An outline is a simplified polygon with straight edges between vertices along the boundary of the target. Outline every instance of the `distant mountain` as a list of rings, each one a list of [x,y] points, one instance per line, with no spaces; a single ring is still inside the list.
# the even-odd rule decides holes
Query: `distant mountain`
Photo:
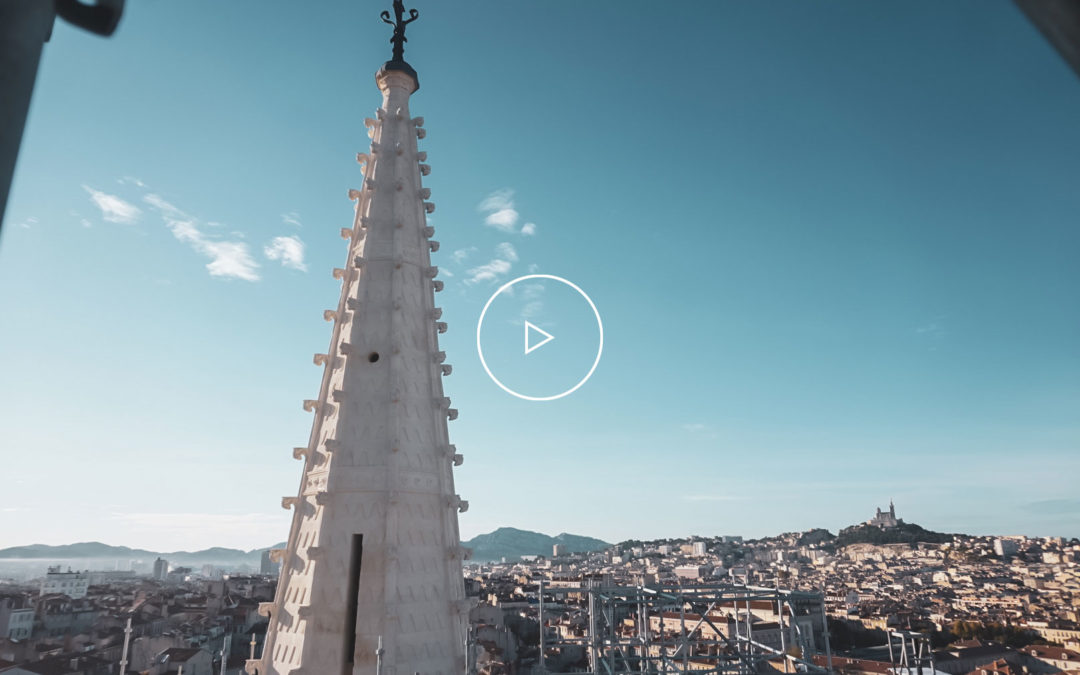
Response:
[[[927,530],[918,525],[901,522],[898,526],[884,529],[865,523],[842,529],[832,543],[838,547],[861,543],[878,545],[883,544],[945,543],[953,541],[954,535]]]
[[[258,567],[263,553],[268,548],[284,548],[287,544],[281,543],[274,546],[247,551],[231,548],[215,547],[197,551],[160,552],[106,544],[99,542],[83,542],[57,546],[38,544],[0,549],[0,560],[45,561],[68,561],[72,564],[85,564],[91,561],[139,560],[148,561],[161,557],[173,564],[196,567],[207,564],[228,568],[243,566]],[[538,555],[551,556],[554,544],[564,544],[571,554],[606,549],[610,544],[598,539],[565,533],[554,536],[512,528],[504,527],[487,534],[481,535],[462,543],[473,550],[473,559],[479,561],[518,559],[524,555]]]
[[[0,549],[0,559],[74,561],[139,559],[150,560],[161,557],[174,564],[183,565],[202,565],[233,566],[246,565],[257,567],[266,548],[245,551],[238,549],[215,547],[198,551],[157,552],[123,546],[114,546],[96,542],[84,542],[73,544],[52,546],[39,544]],[[286,544],[280,543],[271,548],[283,548]]]
[[[54,546],[38,544],[0,549],[0,558],[5,559],[81,559],[104,558],[138,558],[155,555],[149,551],[121,546],[113,546],[97,542],[84,542],[72,544]]]
[[[607,548],[611,545],[599,539],[563,533],[553,537],[545,534],[508,527],[504,527],[487,534],[480,535],[462,543],[473,551],[472,559],[476,561],[498,561],[505,557],[509,560],[519,559],[522,555],[542,555],[550,557],[556,544],[564,544],[571,553],[589,552]]]

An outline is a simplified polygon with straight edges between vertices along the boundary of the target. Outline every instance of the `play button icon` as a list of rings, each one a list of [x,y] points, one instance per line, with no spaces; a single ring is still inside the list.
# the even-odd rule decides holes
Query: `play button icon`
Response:
[[[526,355],[539,348],[551,341],[554,340],[554,336],[526,320],[525,323],[525,353]],[[541,341],[534,343],[531,342],[530,337],[534,331],[544,337]]]
[[[547,274],[529,274],[506,282],[494,292],[481,311],[476,332],[477,351],[481,365],[494,384],[513,396],[528,401],[553,401],[565,397],[581,388],[597,369],[603,349],[603,325],[594,303],[580,287],[564,278]],[[524,348],[521,340],[524,328]]]

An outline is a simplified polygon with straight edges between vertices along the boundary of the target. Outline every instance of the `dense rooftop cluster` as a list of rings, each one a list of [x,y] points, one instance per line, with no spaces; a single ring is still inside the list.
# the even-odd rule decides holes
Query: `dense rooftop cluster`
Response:
[[[471,615],[471,663],[482,675],[523,672],[538,663],[541,631],[538,608],[540,583],[545,589],[544,633],[548,671],[585,670],[588,658],[579,644],[588,632],[588,609],[583,594],[557,591],[567,587],[744,585],[820,593],[823,603],[834,670],[853,675],[888,673],[891,665],[884,647],[889,631],[916,631],[932,645],[935,670],[952,675],[1037,675],[1080,671],[1080,541],[1050,538],[929,535],[935,542],[872,543],[880,535],[849,528],[846,540],[820,529],[746,541],[739,537],[688,538],[646,542],[632,541],[580,554],[564,543],[555,544],[550,555],[534,555],[511,561],[466,563],[465,592],[476,599]],[[129,672],[157,675],[182,671],[186,675],[218,675],[227,637],[227,673],[238,673],[254,644],[259,654],[267,620],[258,613],[259,604],[273,599],[277,579],[271,575],[234,574],[157,566],[152,577],[129,573],[62,572],[58,569],[34,581],[0,582],[0,675],[93,675],[117,672],[127,621],[131,620]],[[747,606],[743,615],[718,608],[712,624],[721,632],[735,621],[752,621],[757,639],[766,641],[779,632],[775,611],[762,603]],[[865,525],[898,540],[922,529],[880,517]],[[826,665],[823,628],[815,623],[808,660]],[[646,617],[658,634],[680,630],[674,614]],[[619,630],[630,633],[643,625],[628,615]]]
[[[538,586],[581,585],[628,586],[744,584],[823,593],[836,669],[850,672],[885,673],[891,666],[885,646],[889,631],[916,631],[927,637],[938,671],[961,675],[1080,672],[1080,542],[1061,538],[987,537],[933,533],[895,518],[891,508],[866,523],[843,530],[841,538],[821,529],[747,541],[739,537],[688,538],[647,542],[630,541],[599,551],[571,554],[556,550],[551,556],[525,556],[522,560],[472,563],[466,571],[470,592],[481,599],[473,618],[481,654],[477,662],[491,673],[511,672],[538,659]],[[581,636],[588,610],[568,596],[543,616],[549,646],[561,636]],[[584,666],[584,655],[570,651],[558,665],[570,670]],[[771,615],[758,613],[763,631]]]
[[[152,675],[178,672],[182,666],[184,675],[218,675],[225,642],[229,642],[227,673],[235,673],[250,653],[252,639],[261,646],[267,620],[258,614],[258,602],[272,599],[275,583],[269,576],[228,576],[210,579],[192,575],[173,576],[166,580],[124,576],[120,579],[88,586],[85,597],[75,599],[59,593],[41,593],[47,582],[32,585],[17,583],[0,584],[0,673],[16,675],[116,675],[129,618],[131,626],[127,671]]]

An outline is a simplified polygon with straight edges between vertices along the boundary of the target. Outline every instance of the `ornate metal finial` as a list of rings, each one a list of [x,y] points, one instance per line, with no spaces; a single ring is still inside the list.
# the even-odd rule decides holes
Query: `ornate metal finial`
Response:
[[[390,41],[393,46],[392,61],[400,62],[404,62],[403,56],[404,44],[408,40],[405,36],[405,27],[410,23],[417,19],[419,12],[415,9],[409,9],[409,19],[404,19],[405,9],[402,0],[394,0],[393,5],[395,16],[395,20],[391,22],[390,13],[384,10],[380,15],[381,19],[386,23],[393,26],[394,30]]]

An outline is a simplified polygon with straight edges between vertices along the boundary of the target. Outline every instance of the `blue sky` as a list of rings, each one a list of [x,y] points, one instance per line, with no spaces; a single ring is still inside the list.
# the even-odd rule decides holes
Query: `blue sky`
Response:
[[[894,497],[900,516],[935,530],[1080,536],[1080,265],[1080,189],[1080,83],[1011,2],[420,3],[405,55],[422,79],[411,110],[425,117],[440,265],[448,289],[438,297],[450,329],[441,342],[455,368],[445,387],[461,414],[450,433],[466,460],[455,481],[472,508],[460,518],[464,537],[505,525],[618,539],[703,534],[759,535],[860,522]],[[58,25],[45,51],[0,246],[0,441],[5,463],[0,545],[94,540],[163,549],[266,546],[284,538],[289,520],[278,499],[296,491],[300,469],[289,450],[307,439],[310,418],[300,407],[319,388],[312,353],[325,351],[330,333],[320,314],[336,302],[339,285],[329,274],[347,255],[338,231],[352,222],[346,191],[362,179],[353,155],[368,148],[363,121],[381,102],[372,75],[390,53],[378,2],[144,2],[131,3],[115,37],[106,41]],[[604,318],[605,354],[592,379],[572,396],[546,404],[521,401],[499,390],[483,373],[475,348],[475,326],[484,302],[500,284],[530,270],[567,277],[589,292]]]

